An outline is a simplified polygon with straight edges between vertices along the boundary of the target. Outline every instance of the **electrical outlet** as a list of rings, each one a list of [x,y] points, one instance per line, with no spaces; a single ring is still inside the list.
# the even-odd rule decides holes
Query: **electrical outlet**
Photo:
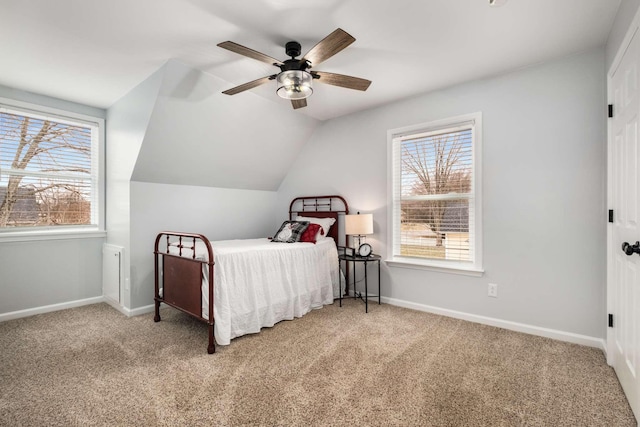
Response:
[[[498,296],[498,285],[493,283],[489,283],[488,286],[488,296],[491,297],[497,298]]]
[[[125,281],[125,291],[129,291],[130,289],[130,283],[129,278],[126,278]]]

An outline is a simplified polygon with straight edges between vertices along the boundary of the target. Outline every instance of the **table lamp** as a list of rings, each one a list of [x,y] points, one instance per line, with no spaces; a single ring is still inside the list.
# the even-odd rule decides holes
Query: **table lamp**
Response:
[[[359,212],[355,215],[351,214],[345,216],[345,234],[353,236],[355,244],[355,237],[358,243],[354,248],[358,251],[362,243],[362,239],[366,239],[366,235],[373,234],[373,218],[372,214],[361,214]]]

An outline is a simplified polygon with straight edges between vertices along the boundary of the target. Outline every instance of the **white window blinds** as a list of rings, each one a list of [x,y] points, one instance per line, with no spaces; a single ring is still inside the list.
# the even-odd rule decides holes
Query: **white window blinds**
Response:
[[[15,229],[19,227],[44,227],[74,225],[97,225],[98,183],[98,124],[47,115],[10,108],[0,107],[0,230]]]
[[[477,193],[476,160],[476,119],[428,126],[395,133],[392,137],[392,189],[392,257],[432,261],[439,265],[462,264],[472,267],[477,265],[478,257]]]

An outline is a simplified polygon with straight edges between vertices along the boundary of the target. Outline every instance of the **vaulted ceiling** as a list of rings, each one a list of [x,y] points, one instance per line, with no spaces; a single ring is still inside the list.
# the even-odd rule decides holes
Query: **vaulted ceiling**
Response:
[[[357,39],[350,47],[322,64],[321,70],[361,77],[374,81],[366,93],[325,85],[317,85],[308,107],[294,112],[323,120],[370,108],[420,93],[503,72],[604,45],[621,0],[510,0],[502,7],[489,7],[488,0],[272,0],[250,1],[206,0],[134,0],[85,1],[77,0],[31,1],[0,0],[0,84],[101,108],[109,107],[172,58],[211,74],[230,87],[274,73],[275,67],[217,48],[216,43],[231,40],[279,59],[285,59],[284,44],[292,39],[301,42],[303,53],[336,28],[343,28]],[[265,108],[270,103],[289,104],[275,95],[275,84],[269,84],[234,96],[228,107],[241,110],[247,106]]]
[[[287,104],[275,105],[264,99],[250,94],[251,102],[246,102],[237,97],[229,98],[220,93],[224,88],[225,82],[207,73],[189,67],[175,60],[170,60],[160,69],[161,81],[153,101],[146,108],[151,109],[144,134],[131,179],[137,181],[170,184],[273,191],[277,189],[297,157],[301,149],[316,128],[318,121],[310,117],[296,115]]]

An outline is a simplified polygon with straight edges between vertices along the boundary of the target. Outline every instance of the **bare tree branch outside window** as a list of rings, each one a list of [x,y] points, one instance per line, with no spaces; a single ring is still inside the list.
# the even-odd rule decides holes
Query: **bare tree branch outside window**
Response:
[[[463,135],[457,134],[446,134],[430,137],[428,143],[402,144],[402,168],[415,178],[407,188],[403,188],[403,194],[414,195],[440,195],[454,193],[468,193],[471,189],[471,176],[470,171],[466,166],[463,158],[465,145]],[[405,221],[409,221],[427,224],[436,235],[436,246],[442,246],[443,235],[441,228],[446,208],[449,202],[442,199],[435,200],[407,201],[402,202],[402,210]]]
[[[469,260],[468,244],[469,240],[469,202],[473,189],[473,161],[472,134],[470,129],[462,130],[444,130],[440,133],[405,138],[400,144],[400,254],[406,256],[441,259]]]
[[[87,126],[70,124],[23,115],[0,112],[0,228],[19,226],[66,225],[91,224],[91,169],[92,129]]]

